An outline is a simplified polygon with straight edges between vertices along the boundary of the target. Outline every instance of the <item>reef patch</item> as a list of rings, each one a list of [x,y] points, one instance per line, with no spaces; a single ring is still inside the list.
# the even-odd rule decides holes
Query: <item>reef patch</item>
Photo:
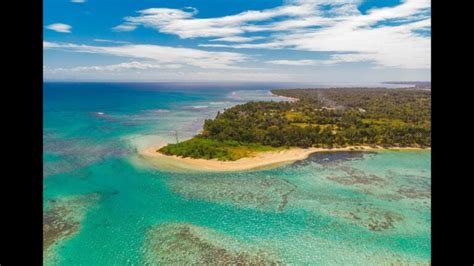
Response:
[[[44,260],[48,262],[56,260],[55,247],[65,240],[69,239],[75,235],[80,231],[81,222],[84,218],[86,213],[96,202],[100,196],[99,194],[88,194],[86,195],[61,197],[56,199],[48,200],[46,209],[43,212],[43,250]]]
[[[396,223],[401,221],[405,218],[401,214],[391,211],[372,207],[368,206],[366,207],[356,208],[352,211],[349,211],[347,217],[354,223],[363,226],[372,231],[382,231],[394,228]]]
[[[43,171],[44,177],[65,173],[69,173],[79,169],[84,168],[98,162],[111,158],[116,158],[125,156],[131,153],[133,151],[128,147],[124,147],[116,142],[104,142],[106,143],[91,142],[84,138],[79,138],[61,139],[51,134],[43,139],[43,152],[50,155],[60,158],[60,160],[52,161],[48,161],[44,163]]]
[[[305,166],[312,163],[316,163],[322,166],[332,168],[340,166],[345,163],[350,162],[356,160],[362,160],[367,156],[376,154],[376,152],[370,151],[343,151],[333,152],[329,151],[327,152],[316,152],[311,154],[308,158],[304,160],[298,161],[292,164],[292,167],[298,167]]]
[[[238,207],[245,208],[255,208],[263,210],[283,211],[287,204],[292,193],[296,190],[296,186],[287,180],[269,177],[236,177],[230,178],[226,177],[202,176],[187,176],[185,177],[174,177],[168,180],[168,185],[172,191],[188,199],[196,199],[231,204]]]
[[[169,223],[150,228],[147,232],[143,249],[144,261],[145,265],[283,265],[273,255],[263,250],[256,248],[252,248],[234,239],[214,230],[204,227],[194,225],[187,223]]]
[[[415,199],[427,199],[431,198],[431,190],[429,189],[418,189],[410,187],[401,187],[403,188],[399,188],[397,192],[406,198]]]
[[[384,183],[384,179],[376,175],[372,174],[367,174],[362,171],[353,168],[345,167],[340,169],[347,173],[343,175],[331,175],[326,178],[330,180],[344,185],[381,185]]]

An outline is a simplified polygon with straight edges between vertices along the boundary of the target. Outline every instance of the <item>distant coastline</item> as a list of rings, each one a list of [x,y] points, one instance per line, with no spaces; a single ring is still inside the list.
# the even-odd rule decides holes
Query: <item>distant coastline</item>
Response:
[[[300,100],[298,98],[285,96],[280,95],[276,94],[271,91],[270,90],[270,94],[273,96],[280,98],[285,99],[291,102],[298,101]]]

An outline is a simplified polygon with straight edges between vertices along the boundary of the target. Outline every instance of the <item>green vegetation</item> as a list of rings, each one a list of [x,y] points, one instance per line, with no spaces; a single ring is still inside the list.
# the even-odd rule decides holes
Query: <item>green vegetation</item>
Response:
[[[326,147],[356,145],[377,145],[389,147],[401,147],[405,146],[426,147],[431,145],[431,92],[426,90],[406,89],[364,88],[335,88],[333,89],[302,89],[272,90],[274,94],[301,99],[295,102],[251,102],[230,108],[221,113],[211,120],[206,120],[201,134],[190,140],[176,144],[171,144],[161,149],[163,153],[195,158],[231,160],[249,156],[254,152],[278,147],[282,148],[290,146],[307,147]]]
[[[170,144],[160,149],[159,151],[168,155],[176,155],[184,157],[199,158],[208,159],[229,160],[231,161],[250,156],[257,152],[271,151],[283,149],[284,147],[277,148],[275,147],[262,145],[254,143],[244,143],[231,140],[227,141],[220,141],[211,139],[207,139],[199,136],[197,136],[189,140],[175,144]]]

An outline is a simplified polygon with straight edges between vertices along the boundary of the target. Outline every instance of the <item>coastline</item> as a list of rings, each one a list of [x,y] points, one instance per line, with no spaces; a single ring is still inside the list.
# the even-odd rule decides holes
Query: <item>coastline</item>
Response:
[[[312,154],[318,152],[358,151],[376,151],[399,150],[431,150],[431,147],[423,148],[418,146],[404,147],[385,147],[373,145],[354,145],[341,147],[327,148],[318,148],[314,147],[308,148],[291,147],[283,150],[262,152],[255,153],[251,156],[232,161],[220,161],[216,159],[198,159],[173,155],[168,155],[158,152],[159,149],[166,145],[166,143],[161,143],[158,145],[139,150],[138,157],[143,162],[150,166],[165,170],[179,172],[222,172],[243,171],[275,168],[284,165],[290,164],[294,162],[306,159]],[[270,90],[271,95],[292,102],[299,101],[300,99],[291,97],[283,96],[274,93]]]
[[[279,151],[263,152],[257,153],[253,156],[244,158],[234,161],[219,161],[215,159],[208,160],[204,159],[185,158],[174,155],[166,155],[156,151],[165,145],[147,148],[139,152],[139,156],[143,158],[152,166],[165,170],[178,172],[189,171],[222,172],[242,171],[274,168],[308,158],[312,153],[319,152],[354,151],[370,151],[393,150],[429,150],[432,148],[406,147],[395,147],[385,148],[377,146],[349,146],[337,148],[302,148],[294,147]]]
[[[290,97],[286,96],[282,96],[274,93],[270,91],[271,95],[277,97],[285,99],[289,101],[290,102],[294,102],[299,101],[299,98]]]

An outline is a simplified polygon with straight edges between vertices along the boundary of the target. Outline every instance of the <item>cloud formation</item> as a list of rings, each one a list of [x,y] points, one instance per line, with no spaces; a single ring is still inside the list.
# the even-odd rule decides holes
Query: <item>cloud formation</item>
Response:
[[[132,62],[127,62],[116,64],[109,65],[87,66],[67,68],[52,68],[54,69],[47,68],[48,73],[69,72],[79,72],[100,71],[109,71],[113,72],[129,70],[139,70],[162,69],[176,69],[182,66],[178,64],[167,64],[161,65],[150,63],[141,62],[135,61],[130,61]]]
[[[53,23],[55,24],[51,24],[47,26],[46,27],[46,28],[57,32],[64,33],[70,33],[72,27],[70,25],[61,23]]]
[[[363,14],[357,7],[360,1],[356,0],[293,0],[274,8],[257,11],[250,10],[233,15],[211,18],[197,18],[198,10],[191,8],[183,9],[151,8],[138,11],[138,16],[124,17],[124,23],[114,28],[132,30],[140,26],[151,28],[163,33],[176,35],[183,39],[196,38],[207,38],[211,43],[202,42],[199,47],[246,49],[289,49],[294,50],[332,53],[332,62],[369,62],[379,67],[387,67],[413,69],[426,69],[431,67],[431,37],[424,33],[431,31],[431,0],[405,0],[394,7],[374,8]]]
[[[178,48],[166,46],[138,44],[129,44],[114,46],[103,46],[81,45],[69,43],[45,42],[43,44],[44,49],[55,49],[76,52],[110,55],[121,57],[142,59],[162,64],[180,64],[203,68],[232,69],[239,69],[235,64],[248,60],[250,58],[244,54],[229,52],[213,52],[196,49],[186,48]]]
[[[258,36],[251,37],[235,36],[232,36],[228,37],[223,37],[215,39],[210,40],[210,41],[217,42],[234,42],[238,43],[245,42],[252,42],[252,41],[264,39],[264,37]]]
[[[328,64],[332,63],[331,61],[327,60],[271,60],[264,62],[270,64],[282,65],[301,66],[320,65]]]
[[[125,41],[114,40],[104,39],[96,39],[98,38],[92,40],[96,42],[107,43],[123,44],[128,44],[131,42]]]
[[[112,30],[119,32],[126,32],[135,30],[138,27],[134,25],[119,25],[112,28]]]
[[[300,17],[312,15],[315,10],[318,1],[294,1],[295,3],[261,11],[247,11],[234,15],[215,18],[193,18],[199,12],[195,9],[189,7],[185,10],[165,8],[151,8],[138,11],[139,16],[130,16],[124,18],[125,22],[117,27],[124,27],[131,30],[133,27],[142,26],[152,28],[164,33],[174,34],[184,39],[188,38],[205,37],[227,37],[234,36],[247,32],[256,32],[270,30],[269,26],[263,25],[259,26],[253,25],[251,23],[263,21],[278,17]]]

